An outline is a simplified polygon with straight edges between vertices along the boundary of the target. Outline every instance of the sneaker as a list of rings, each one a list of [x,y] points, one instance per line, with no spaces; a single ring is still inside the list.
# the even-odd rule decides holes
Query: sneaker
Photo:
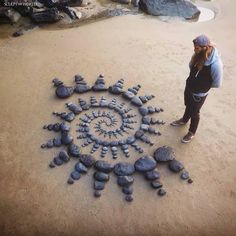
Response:
[[[181,126],[186,124],[186,122],[184,122],[182,118],[181,119],[174,121],[170,124],[173,126]]]
[[[194,134],[193,133],[189,131],[182,139],[181,142],[183,143],[187,143],[191,141],[191,140],[194,136]]]

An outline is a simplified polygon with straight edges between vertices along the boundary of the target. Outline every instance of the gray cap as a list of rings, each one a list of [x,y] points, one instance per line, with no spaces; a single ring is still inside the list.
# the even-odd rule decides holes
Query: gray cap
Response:
[[[211,44],[210,40],[206,35],[202,34],[203,35],[200,35],[193,40],[194,45],[205,46],[210,46]]]

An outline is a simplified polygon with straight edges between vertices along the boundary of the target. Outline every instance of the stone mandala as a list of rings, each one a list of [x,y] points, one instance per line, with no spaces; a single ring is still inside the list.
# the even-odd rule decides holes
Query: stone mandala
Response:
[[[77,160],[73,170],[70,175],[67,182],[71,184],[80,179],[82,175],[86,174],[90,168],[94,167],[94,197],[100,197],[103,189],[110,178],[111,171],[117,176],[117,184],[121,187],[127,201],[133,201],[133,193],[134,173],[138,172],[143,174],[153,189],[157,189],[160,196],[164,196],[166,192],[160,180],[160,173],[157,168],[158,163],[161,164],[167,163],[170,170],[176,173],[181,172],[181,178],[192,182],[182,163],[176,160],[175,153],[171,147],[164,146],[156,149],[153,156],[145,155],[142,145],[155,145],[149,136],[154,135],[161,135],[160,131],[154,127],[165,124],[163,120],[154,119],[151,114],[163,112],[163,109],[158,107],[146,106],[147,102],[156,97],[153,95],[138,96],[141,85],[136,85],[124,91],[124,80],[120,79],[114,85],[107,87],[103,75],[99,75],[94,85],[90,87],[81,75],[75,75],[75,86],[66,86],[63,82],[56,78],[52,81],[56,90],[56,96],[61,99],[65,99],[70,97],[75,94],[79,95],[78,99],[78,103],[69,102],[65,103],[68,112],[52,112],[63,121],[53,124],[44,125],[42,128],[59,133],[59,137],[52,138],[40,146],[43,148],[64,147],[54,159],[48,164],[52,168],[62,165],[70,161],[72,158]],[[133,163],[129,163],[130,149],[132,149],[143,157],[137,156],[137,160]],[[128,161],[117,162],[113,165],[109,160],[109,158],[118,160],[121,155],[126,157]],[[76,122],[76,137],[72,136],[71,127],[72,122]],[[84,93],[92,92],[94,96],[90,96],[89,100],[84,99]],[[82,153],[82,149],[91,146],[89,154]],[[84,141],[81,145],[77,144],[76,139]],[[112,95],[111,99],[105,97],[105,93]]]

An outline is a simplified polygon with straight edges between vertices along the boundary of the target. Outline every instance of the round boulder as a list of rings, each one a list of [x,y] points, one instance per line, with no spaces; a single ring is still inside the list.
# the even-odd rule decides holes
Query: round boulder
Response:
[[[125,186],[130,185],[134,182],[134,177],[132,176],[118,176],[117,181],[118,185],[123,186],[121,187]]]
[[[135,171],[134,165],[129,163],[123,162],[121,163],[119,163],[115,165],[114,169],[114,173],[118,176],[123,176],[132,175]]]
[[[61,152],[60,150],[59,157],[62,161],[67,162],[71,159],[70,158],[68,154],[65,150],[62,150]]]
[[[85,154],[81,155],[80,154],[79,158],[82,163],[87,167],[89,168],[94,165],[95,161],[95,157],[94,159],[91,155]]]
[[[72,143],[70,144],[69,144],[68,148],[68,152],[70,156],[75,157],[79,157],[80,153],[80,150],[78,146],[73,143]]]
[[[103,172],[96,171],[94,174],[94,178],[99,181],[104,182],[108,181],[109,179],[109,175]]]
[[[183,168],[184,170],[184,167],[182,163],[176,160],[171,160],[173,161],[170,161],[169,165],[168,165],[170,170],[176,173],[180,172]]]
[[[86,166],[80,162],[78,162],[77,164],[76,162],[75,169],[75,170],[79,172],[80,173],[87,173],[88,170]]]
[[[112,171],[114,167],[113,165],[105,161],[101,160],[97,161],[96,160],[95,167],[98,171],[99,171],[103,172],[108,173]]]
[[[163,185],[159,180],[155,180],[151,182],[151,186],[155,189],[158,189],[162,187]]]
[[[146,156],[139,158],[135,163],[135,167],[136,171],[143,172],[151,171],[151,170],[155,169],[157,164],[155,160],[150,156]]]
[[[151,180],[152,181],[160,178],[160,172],[159,172],[156,170],[151,170],[153,171],[149,171],[145,173],[145,176],[147,180]]]
[[[173,148],[166,146],[161,147],[157,148],[155,152],[154,153],[154,157],[157,162],[167,162],[175,159],[175,154],[173,150]]]
[[[133,185],[126,185],[128,186],[124,186],[122,187],[122,191],[124,194],[128,194],[128,195],[133,193]]]
[[[58,87],[57,86],[56,93],[57,97],[61,98],[65,98],[69,97],[73,94],[74,90],[74,89],[73,87],[69,87],[62,85]]]
[[[97,181],[97,179],[94,183],[94,189],[97,190],[103,190],[105,187],[105,182]]]

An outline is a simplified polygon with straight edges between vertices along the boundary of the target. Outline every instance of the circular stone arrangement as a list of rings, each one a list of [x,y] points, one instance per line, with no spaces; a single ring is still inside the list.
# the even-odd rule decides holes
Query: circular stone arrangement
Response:
[[[151,133],[158,136],[162,134],[152,126],[157,125],[162,125],[166,123],[162,120],[157,120],[150,116],[154,113],[164,112],[162,108],[147,106],[144,104],[156,96],[152,95],[137,96],[138,92],[141,87],[140,85],[134,86],[125,91],[123,90],[124,82],[123,78],[119,80],[113,85],[106,88],[104,75],[99,75],[95,83],[92,87],[88,85],[82,76],[76,74],[75,79],[75,86],[67,86],[57,78],[53,79],[53,83],[56,89],[56,97],[63,99],[67,98],[75,94],[83,94],[90,91],[97,93],[108,92],[116,96],[110,100],[103,96],[98,99],[93,95],[88,102],[80,97],[77,104],[70,102],[65,103],[69,112],[52,112],[64,121],[59,123],[44,125],[42,128],[59,133],[60,137],[54,138],[41,145],[41,148],[66,147],[53,159],[49,165],[52,168],[56,167],[68,162],[72,157],[78,160],[67,182],[71,184],[80,179],[82,175],[86,174],[91,167],[95,167],[94,178],[94,197],[101,197],[101,192],[110,178],[109,174],[113,171],[117,178],[117,184],[122,188],[122,192],[126,195],[124,200],[129,201],[133,200],[133,193],[134,173],[138,172],[144,174],[146,180],[148,180],[153,189],[158,189],[159,196],[163,196],[167,193],[162,187],[160,180],[160,173],[157,168],[157,162],[168,163],[169,169],[176,173],[182,171],[181,178],[189,181],[189,175],[181,163],[176,160],[173,150],[169,147],[162,147],[157,149],[154,154],[154,158],[146,155],[138,159],[135,163],[123,162],[119,162],[114,165],[104,160],[96,160],[92,155],[100,148],[100,158],[104,158],[109,150],[111,151],[113,160],[118,158],[118,150],[121,150],[125,157],[130,157],[130,152],[129,148],[134,148],[134,150],[140,154],[144,152],[139,143],[142,142],[151,146],[154,145],[150,138]],[[78,133],[77,139],[81,139],[84,141],[81,147],[75,144],[75,137],[72,136],[70,123],[74,121],[77,116],[79,116],[76,132]],[[80,149],[91,144],[90,154],[82,154]],[[126,100],[127,104],[119,101],[119,95]],[[140,122],[139,128],[136,130],[134,125]],[[136,108],[137,112],[132,111]],[[133,134],[129,134],[131,130]]]

